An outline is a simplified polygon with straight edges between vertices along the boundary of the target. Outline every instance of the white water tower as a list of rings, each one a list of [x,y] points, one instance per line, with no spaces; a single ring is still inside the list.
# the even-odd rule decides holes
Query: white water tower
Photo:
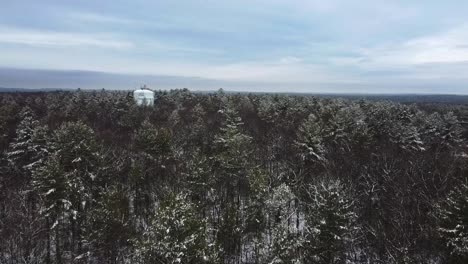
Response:
[[[133,92],[133,96],[136,104],[140,106],[153,106],[154,104],[154,92],[151,90],[145,85],[144,86],[139,89],[138,89]]]

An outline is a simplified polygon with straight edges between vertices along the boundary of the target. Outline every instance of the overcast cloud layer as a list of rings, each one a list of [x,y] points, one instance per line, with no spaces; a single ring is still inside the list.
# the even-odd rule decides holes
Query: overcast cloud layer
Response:
[[[0,86],[6,87],[103,88],[131,89],[144,82],[155,88],[179,88],[186,87],[199,90],[209,90],[221,87],[230,90],[258,91],[333,92],[413,93],[449,93],[468,94],[468,1],[400,1],[366,0],[355,1],[343,0],[318,1],[314,0],[261,0],[213,1],[209,0],[165,1],[138,0],[130,1],[66,1],[52,0],[32,1],[2,1],[0,12]]]

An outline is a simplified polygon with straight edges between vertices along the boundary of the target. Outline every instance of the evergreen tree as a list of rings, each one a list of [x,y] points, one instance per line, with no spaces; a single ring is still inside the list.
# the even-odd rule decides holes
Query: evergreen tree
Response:
[[[269,226],[271,234],[269,234],[263,242],[263,249],[260,253],[260,259],[264,262],[268,263],[295,264],[303,263],[303,255],[301,252],[305,241],[300,226],[291,227],[292,220],[300,220],[292,218],[300,216],[295,211],[298,207],[291,207],[291,203],[297,200],[291,189],[287,185],[283,183],[272,190],[267,199],[265,205],[265,209],[269,219]]]
[[[10,209],[10,213],[2,217],[2,222],[7,223],[4,227],[5,230],[9,229],[15,233],[12,245],[18,246],[18,251],[22,253],[22,257],[25,262],[32,262],[36,259],[43,259],[40,252],[34,252],[42,245],[43,232],[40,231],[43,227],[43,219],[38,211],[40,200],[37,194],[31,184],[31,178],[33,174],[44,162],[48,154],[46,143],[47,130],[45,127],[39,126],[39,122],[32,111],[29,107],[24,107],[20,114],[22,119],[16,129],[16,136],[9,146],[8,150],[5,154],[8,168],[5,172],[5,176],[1,176],[1,167],[0,170],[0,189],[2,184],[3,179],[8,179],[7,185],[8,189],[3,191],[5,196],[0,198],[0,200],[5,199],[16,205]]]
[[[131,189],[132,193],[133,207],[134,211],[138,217],[148,217],[153,213],[152,209],[157,202],[157,196],[166,191],[168,185],[177,186],[173,183],[178,181],[180,177],[168,177],[173,169],[172,165],[173,157],[173,148],[172,135],[169,129],[162,128],[158,128],[148,120],[145,120],[140,129],[138,129],[133,137],[133,142],[132,169],[130,173],[130,183],[133,185]]]
[[[63,224],[69,216],[74,216],[71,210],[71,203],[68,198],[68,185],[61,166],[58,159],[55,155],[52,155],[45,164],[36,171],[33,176],[33,183],[34,189],[42,196],[42,203],[41,214],[46,218],[46,224],[48,251],[48,263],[50,260],[50,249],[51,241],[54,240],[56,263],[62,263],[62,234]],[[55,239],[52,238],[52,233],[55,232]]]
[[[197,214],[197,207],[188,200],[186,195],[180,194],[170,196],[162,201],[152,221],[144,231],[141,237],[136,244],[136,259],[141,263],[208,263],[212,257],[206,235],[206,223]]]
[[[161,262],[200,263],[375,263],[464,263],[468,261],[465,237],[466,186],[458,183],[467,173],[467,105],[423,103],[408,104],[302,96],[217,93],[211,94],[191,93],[187,90],[160,91],[154,107],[137,107],[127,91],[82,91],[76,92],[0,93],[0,263],[157,263]],[[446,198],[436,207],[439,218],[433,218],[434,203]]]
[[[342,184],[338,181],[332,181],[308,186],[306,191],[307,197],[305,202],[306,212],[306,224],[304,250],[305,263],[321,263],[325,264],[346,263],[347,255],[349,251],[349,242],[353,237],[354,221],[355,217],[353,201],[348,197]]]
[[[10,146],[6,156],[12,169],[17,172],[18,175],[27,178],[25,180],[29,181],[32,173],[46,158],[48,151],[46,144],[47,128],[40,126],[38,121],[35,118],[34,114],[30,108],[24,108],[20,114],[22,119],[16,130],[16,137]]]
[[[141,150],[146,154],[157,160],[166,157],[170,153],[171,149],[171,135],[169,130],[165,129],[159,129],[157,128],[147,120],[145,120],[142,125],[142,126],[136,133],[134,139],[134,145],[137,150]]]
[[[271,247],[269,256],[268,263],[275,264],[293,264],[310,263],[308,262],[304,262],[303,257],[301,250],[304,245],[305,241],[303,235],[299,233],[294,232],[290,232],[285,226],[279,225],[274,228],[272,233],[273,237],[273,243]]]
[[[437,208],[439,219],[439,226],[438,230],[440,235],[446,243],[450,254],[450,258],[454,260],[455,263],[460,263],[468,261],[468,183],[462,183],[450,192],[446,200],[438,204]]]
[[[100,190],[103,192],[100,198],[96,201],[96,205],[89,211],[91,229],[86,238],[90,243],[92,252],[87,252],[76,258],[89,257],[95,257],[99,262],[120,263],[129,253],[128,251],[131,246],[130,240],[134,238],[135,232],[132,224],[129,206],[129,200],[127,196],[127,191],[124,186],[118,185],[107,185],[107,188]]]
[[[242,198],[241,190],[248,186],[248,176],[252,169],[249,158],[250,151],[251,137],[242,132],[242,122],[238,113],[232,105],[228,105],[225,109],[219,111],[226,121],[220,132],[215,138],[215,154],[213,157],[213,172],[216,177],[216,184],[219,191],[218,195],[221,212],[220,213],[220,222],[218,228],[217,239],[218,245],[224,258],[227,259],[240,254],[244,225],[241,217],[242,209],[245,203]]]
[[[315,114],[311,114],[305,122],[301,126],[299,129],[298,140],[297,142],[301,150],[302,154],[304,160],[319,161],[323,161],[326,159],[325,154],[326,149],[323,140],[323,134],[322,136],[323,129],[323,125],[320,120]]]
[[[86,211],[93,205],[96,187],[93,182],[97,176],[99,156],[93,130],[81,122],[63,124],[55,133],[49,145],[53,153],[47,162],[37,170],[34,176],[34,187],[44,199],[43,214],[52,225],[47,227],[55,231],[56,235],[55,241],[57,262],[62,262],[61,255],[64,246],[67,245],[73,259],[76,254],[80,255],[88,243],[83,239],[89,230],[86,221],[89,216]],[[65,237],[62,245],[59,239],[63,232],[68,233],[71,237]]]

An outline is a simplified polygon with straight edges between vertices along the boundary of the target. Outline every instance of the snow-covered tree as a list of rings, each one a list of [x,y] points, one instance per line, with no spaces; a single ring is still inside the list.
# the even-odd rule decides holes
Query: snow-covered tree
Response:
[[[225,119],[224,125],[221,129],[221,133],[215,137],[215,143],[219,153],[215,158],[219,161],[221,167],[225,169],[229,173],[237,174],[238,170],[243,170],[248,162],[247,158],[250,152],[249,147],[252,141],[251,137],[242,132],[242,127],[243,123],[237,111],[232,107],[227,107],[219,112]]]
[[[187,135],[184,139],[184,143],[193,148],[198,148],[205,149],[211,143],[210,138],[210,132],[207,128],[206,117],[207,114],[203,106],[199,103],[191,109],[190,122],[188,127],[183,128]]]
[[[130,249],[130,241],[135,234],[134,228],[131,224],[131,217],[129,207],[129,203],[125,187],[121,185],[108,185],[106,189],[102,189],[102,196],[96,201],[96,205],[88,212],[91,219],[91,229],[86,238],[91,244],[91,251],[85,252],[76,258],[88,256],[95,258],[101,262],[116,262],[121,261],[124,256],[129,255],[126,249]]]
[[[187,200],[187,196],[182,194],[177,195],[171,195],[162,201],[152,221],[143,232],[141,239],[136,242],[136,260],[140,263],[208,263],[212,258],[210,251],[210,247],[207,243],[206,234],[206,222],[198,216],[196,206]]]
[[[468,183],[462,183],[450,192],[446,200],[438,204],[437,208],[439,219],[439,233],[445,241],[451,255],[456,258],[460,258],[468,261]]]
[[[64,172],[64,176],[67,182],[68,194],[75,209],[80,208],[84,209],[87,202],[91,202],[94,188],[94,181],[97,176],[97,172],[99,168],[99,155],[98,147],[93,130],[88,126],[81,122],[64,123],[59,129],[55,131],[54,136],[51,143],[51,147],[59,163],[59,165]]]
[[[211,206],[212,206],[215,198],[214,189],[213,187],[216,185],[216,180],[214,175],[211,170],[210,164],[211,159],[201,154],[197,151],[198,152],[192,152],[191,158],[186,161],[187,168],[187,172],[185,176],[185,183],[187,184],[188,194],[193,202],[197,202],[205,211]]]
[[[39,125],[39,122],[30,108],[25,107],[20,114],[22,119],[16,130],[16,137],[13,142],[11,142],[6,156],[12,169],[16,170],[19,174],[29,178],[34,170],[43,163],[48,154],[48,150],[46,144],[47,132],[47,128]]]
[[[23,261],[29,263],[36,259],[42,259],[40,250],[44,218],[37,211],[40,200],[37,194],[31,184],[32,175],[45,161],[48,155],[48,150],[46,145],[47,131],[46,127],[40,126],[33,112],[29,107],[24,107],[20,114],[21,120],[16,128],[16,136],[10,144],[5,154],[5,160],[0,154],[0,190],[4,194],[0,196],[0,201],[4,199],[7,203],[0,205],[2,207],[16,204],[9,209],[9,214],[3,214],[0,208],[0,231],[10,229],[9,233],[5,233],[5,240],[9,236],[13,237],[11,245],[12,248],[19,246],[18,250],[23,251]],[[3,183],[8,182],[7,188],[3,190]],[[6,165],[3,171],[1,165]]]
[[[40,213],[46,218],[46,230],[48,239],[50,244],[52,233],[56,233],[54,238],[56,263],[60,263],[62,260],[62,237],[61,230],[63,227],[62,223],[66,221],[69,216],[74,215],[71,210],[71,204],[68,198],[68,185],[61,166],[58,159],[54,154],[47,161],[47,162],[37,169],[33,175],[33,183],[34,189],[42,196],[42,207]]]
[[[248,176],[251,172],[251,160],[249,160],[251,137],[243,133],[242,128],[243,123],[237,111],[231,104],[224,109],[218,112],[224,119],[224,124],[220,132],[215,138],[215,154],[212,158],[213,166],[213,173],[216,177],[216,187],[219,191],[218,196],[221,210],[220,215],[220,222],[217,226],[217,241],[220,248],[221,252],[225,259],[240,254],[244,225],[241,215],[244,202],[241,195],[241,190],[248,185]]]
[[[258,238],[266,227],[266,223],[267,219],[266,216],[265,203],[267,198],[268,188],[268,179],[266,173],[259,169],[251,171],[253,172],[248,175],[249,193],[249,197],[250,199],[246,202],[248,203],[245,210],[246,212],[246,231],[251,233]]]
[[[322,136],[323,129],[323,125],[319,118],[314,114],[310,114],[306,121],[303,123],[299,129],[298,136],[297,144],[299,145],[303,159],[307,160],[316,161],[324,161],[326,157],[325,156],[326,149],[323,140],[323,134]]]
[[[324,181],[318,184],[308,186],[306,193],[307,200],[304,203],[306,214],[306,223],[304,249],[304,255],[305,263],[321,263],[326,264],[345,263],[349,244],[353,234],[355,215],[353,202],[347,194],[342,183],[338,181]]]
[[[421,136],[417,128],[413,124],[415,119],[415,115],[412,110],[408,107],[405,106],[398,109],[394,115],[395,121],[392,125],[391,129],[390,138],[389,136],[390,141],[401,149],[407,151],[421,151],[425,150],[424,145],[422,141]]]
[[[134,212],[139,216],[147,217],[152,214],[154,205],[157,201],[156,194],[162,191],[162,186],[166,185],[168,181],[175,181],[179,179],[178,177],[166,177],[171,169],[170,165],[170,161],[172,157],[172,144],[171,140],[172,136],[169,130],[164,128],[158,128],[148,120],[145,120],[142,125],[135,133],[133,137],[133,147],[134,155],[132,155],[132,169],[130,173],[130,182],[132,186],[132,200]]]
[[[0,93],[0,263],[146,263],[157,262],[161,256],[175,262],[202,262],[196,253],[199,245],[210,244],[205,255],[215,263],[340,263],[345,259],[350,263],[465,263],[464,193],[455,190],[448,200],[438,204],[439,221],[432,217],[435,203],[463,179],[467,171],[468,108],[464,105],[423,103],[403,104],[370,100],[353,100],[304,96],[215,93],[191,93],[187,90],[160,91],[154,107],[137,107],[128,91],[81,92]],[[353,225],[352,206],[347,209],[348,190],[356,204],[358,217]],[[319,182],[327,176],[346,182],[346,188],[331,188],[335,181]],[[174,203],[172,193],[185,193]],[[200,243],[191,242],[190,234],[200,238]],[[186,227],[187,221],[202,229]],[[355,237],[352,227],[360,227]]]
[[[22,160],[30,161],[33,154],[29,147],[32,141],[32,137],[33,133],[35,127],[37,127],[39,122],[35,119],[31,109],[29,108],[24,108],[20,114],[21,120],[16,130],[16,137],[12,143],[10,143],[9,152],[8,150],[7,156],[10,162],[13,165],[24,163]],[[22,165],[17,167],[22,168]]]
[[[53,223],[48,227],[53,231],[55,228],[56,237],[60,237],[62,232],[65,230],[71,234],[69,247],[72,255],[76,252],[79,254],[87,242],[82,240],[83,234],[89,231],[85,229],[87,216],[86,212],[90,206],[94,203],[94,195],[96,188],[94,181],[97,176],[99,165],[99,155],[96,142],[95,142],[93,130],[81,122],[63,124],[60,128],[56,130],[49,144],[52,154],[46,163],[42,166],[38,168],[33,177],[33,184],[35,188],[43,198],[44,204],[42,211],[47,220]],[[60,258],[62,247],[58,238],[56,240],[56,257]]]
[[[274,264],[295,264],[308,263],[303,261],[303,255],[301,251],[305,241],[304,236],[300,233],[294,232],[290,232],[284,225],[280,225],[273,228],[272,233],[273,239],[267,263]]]
[[[294,264],[304,263],[301,251],[303,246],[304,240],[300,227],[291,227],[290,224],[291,220],[299,221],[292,218],[300,216],[295,210],[299,209],[296,206],[292,207],[291,203],[297,200],[291,189],[285,184],[281,184],[273,189],[266,200],[265,207],[270,222],[271,234],[265,237],[262,250],[259,252],[261,263]]]
[[[136,133],[134,139],[134,145],[136,149],[142,151],[146,154],[150,156],[154,159],[159,159],[164,156],[170,153],[171,149],[171,135],[169,130],[165,129],[159,129],[157,128],[147,120],[145,120],[142,125],[142,126]]]

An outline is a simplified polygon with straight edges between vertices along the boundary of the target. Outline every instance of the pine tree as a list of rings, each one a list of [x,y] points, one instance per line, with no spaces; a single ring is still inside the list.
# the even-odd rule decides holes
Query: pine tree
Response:
[[[127,255],[130,247],[130,242],[134,237],[135,231],[132,225],[131,217],[129,207],[129,201],[127,196],[128,190],[123,186],[119,184],[111,185],[109,184],[101,190],[102,194],[96,202],[95,206],[87,213],[90,215],[90,223],[91,229],[86,238],[92,246],[93,250],[89,253],[87,252],[77,257],[78,259],[88,257],[88,254],[96,258],[100,262],[118,263]]]
[[[338,181],[332,181],[308,186],[306,191],[307,199],[305,202],[306,212],[306,224],[304,250],[305,263],[321,263],[325,264],[346,263],[346,256],[350,240],[352,239],[355,215],[353,206],[353,202],[347,195],[342,184]]]
[[[246,213],[246,232],[252,233],[257,239],[261,239],[261,234],[265,231],[267,218],[264,216],[266,215],[265,208],[268,190],[268,179],[266,173],[260,169],[256,169],[251,172],[248,177],[249,191],[249,197],[248,204],[245,209]]]
[[[52,155],[45,164],[37,169],[33,175],[33,183],[34,189],[42,196],[42,207],[40,212],[46,218],[46,226],[48,250],[48,263],[50,260],[50,248],[51,240],[54,240],[56,263],[62,263],[62,246],[61,242],[62,238],[62,224],[72,213],[70,209],[71,207],[71,203],[68,198],[68,185],[58,159],[55,155]],[[51,237],[53,232],[55,232],[55,240]]]
[[[137,150],[140,150],[154,159],[159,160],[169,154],[171,150],[171,134],[169,130],[165,129],[159,129],[157,128],[147,120],[145,120],[142,125],[142,126],[136,133],[134,139],[134,145]]]
[[[94,199],[96,187],[94,183],[96,178],[99,165],[99,155],[96,142],[95,142],[93,130],[81,122],[63,124],[55,133],[49,144],[52,154],[48,161],[34,173],[34,184],[35,188],[43,198],[44,202],[43,214],[52,225],[48,227],[56,232],[56,254],[57,262],[61,262],[61,251],[64,245],[67,245],[73,259],[75,253],[80,254],[87,245],[87,241],[83,240],[88,227],[86,223],[88,209],[94,204]],[[61,244],[59,239],[63,232],[67,232],[71,235],[66,237],[70,242]]]
[[[15,235],[15,242],[22,253],[22,257],[25,262],[32,262],[34,258],[40,258],[39,252],[34,252],[41,244],[42,232],[37,231],[43,229],[43,218],[38,212],[38,204],[40,200],[37,194],[31,184],[32,175],[44,162],[48,154],[46,143],[47,129],[41,126],[32,111],[29,107],[25,107],[22,111],[20,115],[22,119],[16,129],[16,136],[9,146],[9,150],[5,153],[7,160],[8,170],[10,177],[4,176],[0,174],[0,186],[3,179],[8,179],[8,188],[5,193],[12,204],[17,203],[12,209],[9,214],[3,217],[3,222],[12,224],[0,228],[10,229]]]
[[[323,140],[323,134],[322,136],[323,129],[323,125],[317,116],[312,113],[305,122],[300,126],[299,130],[297,143],[301,150],[303,159],[306,160],[316,161],[320,162],[326,160],[325,153],[326,149]]]
[[[216,157],[219,162],[221,167],[225,169],[229,173],[237,174],[236,172],[244,169],[248,162],[248,156],[250,153],[249,147],[252,142],[252,138],[242,132],[243,123],[237,111],[232,107],[227,107],[219,112],[224,116],[225,120],[224,126],[221,129],[220,134],[215,137],[215,143],[219,153],[217,157]]]
[[[241,132],[243,123],[237,111],[232,105],[228,105],[225,109],[220,110],[220,114],[224,117],[225,121],[220,133],[215,138],[215,154],[213,157],[213,172],[216,177],[216,186],[219,191],[218,195],[221,212],[220,213],[220,222],[218,227],[217,240],[222,256],[227,259],[240,254],[243,234],[244,224],[241,217],[242,209],[245,203],[242,198],[241,194],[241,190],[248,185],[248,176],[252,169],[249,158],[250,152],[251,137]]]
[[[19,176],[27,178],[23,180],[29,181],[30,178],[34,170],[44,162],[48,154],[48,149],[46,145],[47,132],[47,128],[39,125],[39,121],[35,118],[34,114],[30,108],[24,108],[20,114],[22,119],[16,130],[16,137],[12,143],[11,142],[6,156],[11,167]]]
[[[163,191],[164,187],[178,180],[178,177],[168,177],[171,171],[171,162],[173,158],[173,148],[172,135],[169,129],[162,128],[158,128],[147,120],[145,120],[140,129],[137,130],[133,138],[133,145],[134,155],[132,155],[132,170],[130,173],[130,178],[132,185],[133,206],[137,216],[146,218],[153,213],[153,205],[156,204],[156,196]]]
[[[445,241],[452,258],[459,258],[460,263],[464,261],[468,261],[468,183],[462,183],[451,191],[448,195],[447,199],[439,204],[438,204],[437,209],[439,220],[439,226],[438,230],[440,235]]]
[[[301,252],[305,241],[301,231],[299,227],[293,228],[290,225],[291,221],[299,219],[293,219],[294,216],[298,218],[298,214],[293,210],[297,209],[290,206],[293,201],[297,200],[291,189],[287,185],[283,183],[272,190],[267,199],[265,205],[265,209],[269,219],[269,233],[265,238],[263,242],[263,249],[259,253],[261,262],[283,264],[296,264],[303,263],[303,257]]]
[[[273,243],[270,249],[270,253],[268,263],[275,264],[294,264],[309,263],[303,261],[303,257],[301,253],[301,250],[304,245],[304,238],[302,234],[294,232],[290,232],[284,225],[280,225],[275,227],[272,231],[273,239]]]
[[[210,249],[207,243],[206,232],[206,222],[198,216],[196,206],[187,200],[187,196],[183,194],[171,195],[162,201],[152,221],[143,232],[141,239],[136,242],[136,259],[140,263],[194,263],[208,263],[212,256]]]

